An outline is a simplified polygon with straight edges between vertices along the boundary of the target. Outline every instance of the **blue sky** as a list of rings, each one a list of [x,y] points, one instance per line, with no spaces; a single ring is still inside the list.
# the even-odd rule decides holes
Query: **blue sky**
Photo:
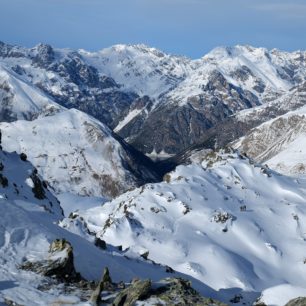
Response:
[[[238,44],[244,44],[289,50],[306,49],[306,0],[0,0],[0,40],[29,47],[41,42],[49,43],[57,47],[83,48],[89,50],[98,50],[119,43],[144,43],[171,53],[184,55],[194,58],[200,57],[217,46],[230,46]]]

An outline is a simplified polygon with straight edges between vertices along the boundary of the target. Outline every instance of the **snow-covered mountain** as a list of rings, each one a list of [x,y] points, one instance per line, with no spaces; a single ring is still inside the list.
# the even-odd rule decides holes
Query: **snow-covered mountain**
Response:
[[[306,121],[305,117],[306,113],[306,108],[305,106],[287,113],[274,119],[268,121],[253,129],[245,136],[234,143],[234,147],[235,147],[252,157],[259,162],[265,163],[278,172],[295,176],[304,176],[306,173]]]
[[[116,140],[109,129],[101,123],[88,115],[75,109],[63,110],[53,115],[43,116],[31,121],[19,120],[9,123],[0,123],[0,129],[2,133],[2,144],[4,149],[11,152],[25,153],[30,161],[35,165],[39,173],[50,185],[56,193],[64,193],[68,192],[85,196],[99,196],[114,197],[131,188],[138,186],[146,181],[155,181],[158,177],[154,170],[149,168],[150,161],[144,162],[132,149]]]
[[[0,43],[0,214],[0,303],[27,305],[67,304],[86,305],[92,284],[63,284],[41,275],[46,265],[64,261],[65,256],[73,250],[75,259],[74,281],[79,280],[76,271],[88,280],[100,278],[102,267],[109,266],[113,279],[127,281],[134,277],[158,279],[171,275],[189,279],[200,293],[230,304],[250,305],[258,298],[257,304],[283,305],[289,300],[305,293],[306,182],[302,176],[306,174],[306,52],[289,52],[244,46],[216,48],[202,58],[194,60],[168,54],[144,45],[118,45],[96,52],[81,50],[57,49],[42,44],[30,49]],[[211,151],[229,144],[244,152],[254,160],[232,150]],[[154,157],[174,157],[163,162],[153,163],[145,154]],[[283,176],[270,168],[286,174],[299,175],[300,179]],[[52,253],[56,244],[65,246],[63,251]],[[160,285],[154,282],[152,289],[155,294]],[[62,208],[67,216],[71,210],[77,210],[64,219]],[[162,182],[156,182],[170,169]],[[153,297],[149,306],[158,301]],[[55,195],[63,202],[61,207]]]
[[[279,175],[268,168],[255,164],[250,160],[234,152],[203,153],[198,152],[191,156],[192,163],[186,166],[180,166],[174,171],[166,175],[162,183],[146,185],[123,195],[103,206],[76,213],[69,225],[71,231],[81,234],[76,224],[83,224],[83,233],[90,232],[109,243],[115,245],[120,245],[129,252],[136,253],[156,262],[165,264],[176,270],[192,276],[216,290],[225,298],[227,290],[240,297],[238,302],[251,303],[262,291],[282,285],[302,294],[305,283],[305,251],[306,208],[304,199],[306,195],[306,182]],[[283,295],[282,306],[286,303],[286,295]]]
[[[80,54],[75,51],[54,49],[50,46],[41,44],[31,49],[24,48],[0,43],[0,61],[2,66],[8,72],[12,74],[18,75],[18,78],[41,90],[56,102],[68,108],[76,108],[83,110],[109,125],[116,124],[122,116],[124,116],[133,101],[137,99],[137,94],[119,90],[119,86],[113,79],[99,73],[96,68],[86,64]]]
[[[94,281],[99,279],[104,268],[108,267],[114,282],[122,281],[127,282],[134,278],[149,278],[155,281],[169,276],[165,267],[156,265],[144,260],[129,258],[122,252],[115,248],[108,246],[108,250],[102,250],[90,242],[77,235],[73,234],[58,226],[58,222],[63,218],[62,210],[57,200],[49,191],[46,183],[37,174],[37,170],[26,160],[25,156],[0,150],[0,212],[1,216],[0,223],[0,305],[44,306],[49,305],[80,305],[93,306],[88,300],[93,290]],[[55,276],[51,277],[29,270],[42,262],[46,264],[59,263],[66,258],[66,249],[49,254],[53,243],[53,247],[64,238],[72,249],[68,252],[73,252],[73,259],[71,263],[84,279],[77,282],[57,280]],[[209,294],[215,291],[195,280],[194,284],[202,294]],[[182,277],[182,274],[174,273],[173,277]],[[74,276],[68,274],[68,279]],[[64,273],[59,271],[53,273]]]
[[[160,153],[164,151],[170,153],[175,153],[195,143],[205,135],[207,130],[234,113],[242,109],[248,108],[274,100],[305,79],[305,53],[301,52],[292,53],[286,53],[275,50],[269,51],[262,48],[254,48],[246,46],[239,46],[232,48],[217,48],[199,60],[189,61],[189,67],[184,66],[185,77],[170,90],[165,89],[155,102],[153,108],[145,108],[141,111],[133,112],[116,130],[138,148],[147,153]],[[137,59],[132,67],[141,74],[137,68]],[[147,142],[148,136],[154,141]],[[130,56],[132,46],[129,46]],[[111,76],[116,80],[116,75]]]
[[[192,60],[183,57],[170,55],[154,48],[149,47],[145,45],[116,45],[112,47],[104,49],[98,52],[88,52],[84,50],[80,50],[79,52],[88,64],[96,68],[102,73],[107,75],[113,79],[127,90],[132,92],[136,92],[140,97],[146,95],[153,98],[157,98],[162,95],[171,90],[190,74],[193,67]]]
[[[177,154],[173,157],[160,164],[170,170],[176,165],[184,163],[185,161],[193,151],[205,148],[216,149],[224,148],[226,146],[233,146],[237,148],[240,148],[251,156],[256,159],[256,156],[248,146],[239,147],[240,141],[237,139],[247,139],[251,146],[259,152],[261,150],[260,133],[257,136],[257,148],[252,143],[250,133],[252,136],[252,130],[264,123],[269,121],[273,122],[277,118],[288,113],[295,111],[296,114],[303,113],[303,108],[306,104],[306,83],[304,82],[290,89],[287,93],[276,99],[265,103],[259,106],[240,111],[220,122],[206,131],[204,136],[200,139],[198,144],[193,145]],[[268,125],[263,125],[265,127],[265,133],[269,133]],[[257,161],[262,162],[266,161],[266,159],[257,159]],[[273,143],[278,140],[275,140],[270,139]],[[284,170],[282,172],[286,174]],[[293,174],[289,172],[287,174]]]
[[[63,108],[48,97],[42,92],[33,86],[34,85],[19,78],[18,74],[13,72],[0,65],[0,102],[1,100],[0,109],[0,121],[6,121],[11,122],[20,119],[31,120],[35,118],[40,114],[44,113],[46,114],[58,111]]]
[[[116,135],[104,124],[83,112],[73,109],[68,109],[55,102],[54,98],[33,83],[14,68],[0,66],[0,73],[0,122],[3,138],[3,147],[10,152],[26,153],[29,159],[37,168],[41,176],[49,182],[55,192],[59,194],[68,192],[80,195],[88,195],[108,197],[113,197],[133,187],[138,186],[148,181],[156,181],[159,175],[151,161],[129,145]],[[14,58],[23,62],[28,61],[27,56],[37,61],[37,53],[46,60],[41,53],[47,52],[42,45],[33,50],[17,49],[25,52],[25,54],[14,53]],[[36,78],[45,78],[50,81],[50,75],[34,65],[27,63],[31,72],[36,74]],[[11,55],[8,55],[8,61],[12,60]]]
[[[306,76],[306,53],[301,51],[291,53],[246,46],[238,46],[230,48],[217,48],[200,59],[194,60],[183,57],[166,54],[156,49],[141,45],[118,45],[96,52],[79,51],[55,49],[48,45],[39,45],[31,49],[12,46],[2,43],[0,47],[0,62],[2,67],[36,88],[40,89],[58,103],[69,108],[76,108],[86,112],[106,124],[132,145],[146,154],[165,155],[174,154],[202,141],[205,137],[208,129],[212,128],[236,112],[272,101],[287,93],[290,89],[303,83]]]

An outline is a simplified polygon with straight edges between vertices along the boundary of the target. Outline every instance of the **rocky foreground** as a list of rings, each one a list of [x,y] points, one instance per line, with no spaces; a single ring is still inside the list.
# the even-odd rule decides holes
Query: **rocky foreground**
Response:
[[[68,304],[77,305],[112,305],[116,306],[149,305],[216,305],[226,305],[218,301],[200,296],[198,292],[192,288],[191,282],[180,278],[165,278],[157,282],[147,279],[134,279],[129,283],[120,282],[116,283],[112,281],[108,267],[105,268],[100,283],[85,280],[75,269],[73,259],[73,249],[70,243],[64,239],[57,239],[51,243],[48,256],[45,260],[35,262],[27,261],[20,266],[20,269],[31,271],[47,276],[46,281],[39,289],[43,291],[49,291],[56,287],[60,287],[64,293],[80,297],[82,301],[73,302],[73,300]],[[16,303],[6,300],[7,305],[17,305]],[[58,301],[59,305],[62,302]]]

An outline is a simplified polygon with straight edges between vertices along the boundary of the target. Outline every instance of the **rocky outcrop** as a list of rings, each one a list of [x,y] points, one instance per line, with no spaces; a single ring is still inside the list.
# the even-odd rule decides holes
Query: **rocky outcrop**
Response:
[[[306,306],[306,297],[301,297],[294,299],[288,302],[285,306]]]
[[[144,280],[136,279],[129,284],[113,284],[109,275],[108,269],[106,267],[102,278],[97,287],[92,294],[90,301],[93,305],[101,305],[126,306],[131,306],[138,302],[147,303],[154,302],[154,304],[167,305],[189,305],[206,306],[210,305],[221,306],[226,305],[218,301],[208,298],[202,297],[197,291],[193,289],[190,282],[180,278],[169,278],[163,279],[158,282],[153,282],[149,279]],[[103,291],[107,291],[109,297],[105,299],[100,295]]]
[[[128,137],[131,144],[141,151],[147,153],[164,151],[171,154],[175,154],[184,150],[204,138],[208,130],[217,124],[240,110],[253,107],[259,104],[258,98],[250,92],[241,89],[228,82],[221,73],[214,71],[210,77],[201,94],[189,97],[186,104],[179,105],[174,101],[168,100],[159,107],[152,111],[148,117],[146,113],[142,113],[136,117],[118,133],[123,137]],[[132,132],[132,136],[129,136]]]
[[[108,268],[106,267],[104,270],[102,278],[98,284],[96,288],[91,295],[89,302],[94,306],[98,306],[101,301],[101,294],[103,290],[106,290],[113,289],[113,285],[109,272]]]
[[[47,276],[55,278],[61,281],[68,282],[74,282],[82,280],[80,274],[76,272],[74,265],[73,254],[73,249],[70,243],[64,239],[56,239],[50,244],[49,253],[47,259],[40,261],[35,262],[29,261],[25,262],[19,267],[24,270],[28,270]]]
[[[134,305],[137,301],[146,299],[150,291],[151,287],[151,281],[149,280],[136,280],[127,288],[121,291],[117,296],[113,302],[113,306],[122,306],[120,305],[130,306]]]
[[[150,280],[136,280],[118,293],[115,299],[111,303],[115,306],[130,306],[135,305],[136,302],[150,303],[150,301],[154,301],[154,303],[162,305],[195,305],[199,306],[218,305],[223,306],[224,304],[218,301],[200,296],[191,286],[190,282],[180,278],[167,278],[154,283]]]
[[[110,273],[107,267],[104,270],[101,280],[93,287],[93,282],[84,280],[75,270],[73,262],[73,249],[70,243],[64,239],[56,239],[50,245],[48,259],[36,262],[26,261],[19,268],[31,271],[50,277],[49,282],[46,279],[43,285],[38,287],[39,290],[46,291],[55,286],[60,290],[64,290],[65,294],[81,294],[80,298],[83,300],[88,297],[89,304],[95,306],[102,305],[125,306],[131,306],[138,302],[148,302],[153,301],[162,305],[172,305],[223,306],[224,304],[218,301],[208,298],[203,297],[195,290],[191,287],[191,282],[180,278],[168,278],[155,282],[149,279],[144,280],[136,279],[127,284],[121,283],[114,283],[111,278]],[[64,286],[57,286],[64,282]]]
[[[34,65],[36,65],[41,68],[48,68],[48,67],[55,59],[55,54],[54,50],[50,45],[46,44],[39,44],[36,48],[37,54],[33,57],[32,61]]]

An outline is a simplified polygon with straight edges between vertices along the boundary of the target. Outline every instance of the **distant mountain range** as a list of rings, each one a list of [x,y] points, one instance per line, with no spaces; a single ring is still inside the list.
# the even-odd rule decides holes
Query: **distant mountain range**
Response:
[[[28,85],[40,90],[56,103],[68,108],[76,108],[89,114],[102,122],[139,150],[151,156],[165,157],[176,154],[205,139],[207,131],[226,119],[242,110],[274,102],[280,105],[289,91],[298,86],[303,86],[306,76],[306,52],[299,51],[290,53],[247,46],[238,46],[230,48],[217,48],[200,59],[196,60],[170,55],[144,45],[118,45],[93,53],[82,50],[55,49],[48,45],[39,45],[30,49],[0,43],[0,56],[1,72],[8,76],[1,78],[1,96],[4,96],[6,103],[2,106],[1,115],[4,120],[12,120],[23,117],[29,119],[39,111],[32,106],[24,107],[21,114],[15,111],[13,106],[14,92],[8,84],[12,78],[18,78]],[[296,104],[300,106],[304,102],[297,99]],[[269,116],[277,116],[277,112]]]

